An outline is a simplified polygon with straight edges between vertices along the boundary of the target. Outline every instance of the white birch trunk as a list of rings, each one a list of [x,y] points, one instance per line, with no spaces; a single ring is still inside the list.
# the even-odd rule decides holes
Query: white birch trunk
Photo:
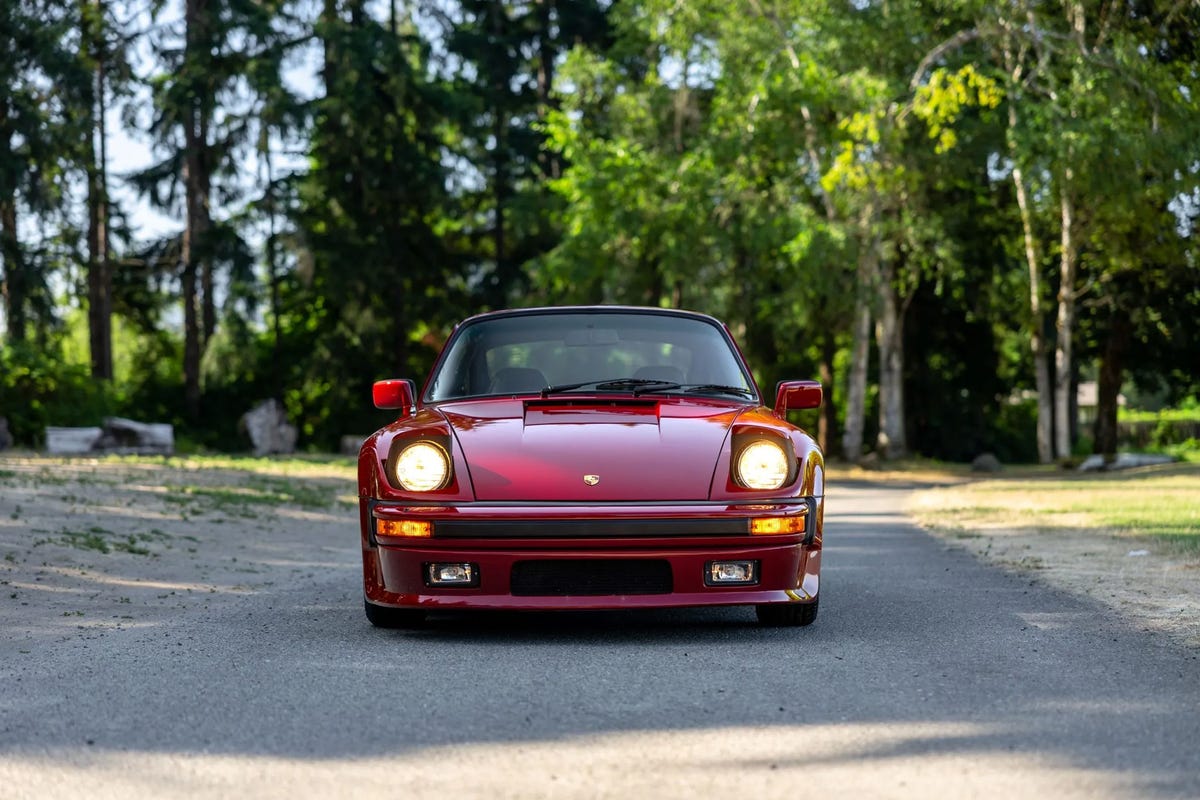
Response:
[[[869,349],[871,330],[871,314],[869,300],[860,292],[855,304],[852,347],[852,357],[849,369],[845,426],[843,433],[843,451],[847,460],[853,463],[861,459],[864,436],[865,403]]]
[[[1018,122],[1017,111],[1026,66],[1024,48],[1017,46],[1014,40],[1006,39],[1003,49],[1005,67],[1009,75],[1008,122],[1007,143],[1010,157],[1014,165],[1012,172],[1023,231],[1024,247],[1029,276],[1030,319],[1029,325],[1031,354],[1033,360],[1037,406],[1036,429],[1036,443],[1039,462],[1048,465],[1053,459],[1053,389],[1051,383],[1044,331],[1044,311],[1042,307],[1042,287],[1041,264],[1032,222],[1032,213],[1015,143]],[[1005,26],[1013,34],[1010,22]]]
[[[1057,333],[1055,356],[1055,456],[1061,460],[1071,456],[1071,420],[1070,416],[1072,380],[1072,339],[1075,310],[1076,244],[1073,234],[1074,209],[1071,194],[1072,173],[1069,167],[1064,173],[1061,191],[1061,245],[1060,284],[1056,325]]]
[[[1043,335],[1043,311],[1041,305],[1041,271],[1032,224],[1032,218],[1022,171],[1014,166],[1012,173],[1023,229],[1025,252],[1029,275],[1030,291],[1030,344],[1034,366],[1037,407],[1036,433],[1038,458],[1040,463],[1047,464],[1053,460],[1052,440],[1053,418],[1053,396],[1045,341]]]
[[[864,437],[865,407],[871,326],[871,292],[877,279],[878,261],[877,245],[872,230],[873,212],[869,210],[864,215],[864,223],[861,228],[861,247],[857,268],[857,281],[855,305],[853,320],[851,362],[849,367],[846,416],[843,434],[843,453],[848,461],[855,463],[861,459]]]
[[[881,457],[891,459],[904,457],[907,452],[903,395],[903,321],[893,282],[892,267],[883,266],[877,286],[880,310],[875,330],[880,362],[880,397],[879,418],[880,428],[877,440],[877,451]]]

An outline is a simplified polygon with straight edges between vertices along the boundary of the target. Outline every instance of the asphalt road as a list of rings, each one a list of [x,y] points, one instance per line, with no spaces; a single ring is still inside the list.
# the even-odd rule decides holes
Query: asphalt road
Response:
[[[759,629],[751,609],[519,616],[444,616],[418,632],[374,631],[362,617],[355,532],[307,578],[123,629],[48,642],[33,653],[10,635],[0,640],[0,797],[431,797],[919,797],[1200,798],[1200,663],[1196,652],[1127,625],[1100,608],[981,564],[912,527],[898,512],[903,492],[843,485],[829,497],[821,618],[808,629]]]

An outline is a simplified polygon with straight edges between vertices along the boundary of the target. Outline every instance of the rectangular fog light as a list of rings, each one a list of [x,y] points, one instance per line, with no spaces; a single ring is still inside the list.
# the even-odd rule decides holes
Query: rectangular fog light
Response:
[[[477,586],[479,581],[479,574],[478,565],[471,563],[431,563],[426,565],[426,581],[429,586]]]
[[[759,580],[759,562],[755,560],[737,560],[735,561],[715,561],[706,563],[705,582],[708,586],[726,585],[748,585],[757,584]]]

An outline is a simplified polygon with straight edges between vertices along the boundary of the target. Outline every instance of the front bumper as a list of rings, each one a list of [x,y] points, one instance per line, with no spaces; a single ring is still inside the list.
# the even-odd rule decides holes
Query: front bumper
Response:
[[[768,504],[664,504],[581,508],[555,504],[420,506],[364,500],[362,506],[364,589],[368,601],[381,606],[426,609],[500,609],[525,610],[648,608],[800,602],[811,602],[818,595],[821,548],[819,498],[797,498]],[[566,566],[587,574],[589,565],[604,573],[636,572],[648,563],[668,572],[666,582],[645,590],[618,584],[612,593],[581,585],[578,593],[561,586],[545,594],[514,584],[515,577],[530,568]],[[704,580],[712,561],[753,561],[759,566],[755,584],[710,585]],[[432,563],[471,563],[477,571],[478,584],[470,587],[430,586],[426,567]],[[431,521],[431,537],[386,536],[376,532],[375,519]],[[802,533],[750,535],[749,520],[762,517],[805,518]]]

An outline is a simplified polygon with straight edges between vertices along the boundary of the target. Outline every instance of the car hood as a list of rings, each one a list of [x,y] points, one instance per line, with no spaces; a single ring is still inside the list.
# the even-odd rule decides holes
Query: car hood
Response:
[[[647,400],[638,398],[625,401],[492,400],[441,407],[465,456],[477,501],[563,501],[583,503],[625,501],[692,501],[708,499],[715,468],[733,423],[747,407],[678,400]]]

